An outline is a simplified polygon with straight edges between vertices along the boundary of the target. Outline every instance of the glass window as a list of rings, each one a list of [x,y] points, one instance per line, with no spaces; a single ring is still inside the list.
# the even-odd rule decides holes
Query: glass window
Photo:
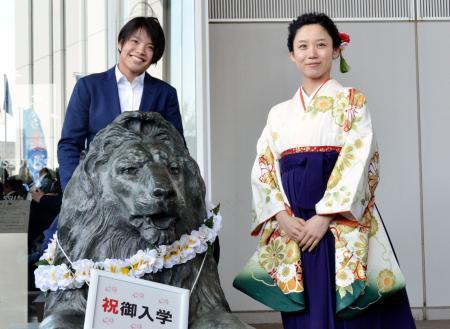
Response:
[[[16,122],[14,114],[16,112],[13,107],[13,103],[15,87],[15,62],[14,51],[10,51],[15,48],[14,18],[15,2],[4,0],[0,0],[0,5],[2,9],[0,16],[0,37],[4,45],[8,45],[12,48],[0,52],[0,109],[0,164],[1,168],[7,168],[10,172],[15,169],[16,137]],[[5,170],[0,170],[0,180],[4,180]]]
[[[168,36],[170,53],[168,69],[168,78],[170,82],[177,90],[183,122],[185,139],[191,154],[194,158],[197,158],[197,128],[196,105],[196,89],[195,76],[196,72],[195,53],[195,0],[170,0],[168,3],[168,9],[169,13],[167,26],[169,31]]]

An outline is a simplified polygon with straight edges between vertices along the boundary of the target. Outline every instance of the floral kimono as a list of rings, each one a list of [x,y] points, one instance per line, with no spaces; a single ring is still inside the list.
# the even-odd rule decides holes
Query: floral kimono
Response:
[[[378,154],[370,117],[363,94],[356,89],[343,87],[336,80],[329,80],[308,98],[300,88],[293,98],[273,107],[269,113],[267,123],[257,144],[257,154],[251,176],[254,207],[253,212],[252,235],[261,235],[258,249],[249,262],[234,281],[235,287],[275,310],[286,312],[300,311],[308,307],[305,303],[305,286],[303,278],[302,259],[305,253],[301,252],[297,243],[289,239],[278,225],[274,215],[283,210],[293,213],[292,196],[283,189],[284,181],[292,178],[282,175],[284,170],[297,165],[310,166],[298,184],[306,184],[308,189],[323,184],[323,190],[316,192],[312,191],[298,197],[300,205],[311,209],[311,214],[334,215],[328,234],[334,244],[332,248],[334,268],[329,275],[335,277],[333,284],[335,313],[344,318],[352,317],[372,304],[406,286],[382,222],[374,209],[374,194],[378,181]]]

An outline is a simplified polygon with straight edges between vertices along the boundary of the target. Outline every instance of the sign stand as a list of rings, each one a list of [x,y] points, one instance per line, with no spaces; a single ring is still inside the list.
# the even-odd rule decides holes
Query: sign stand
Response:
[[[189,303],[189,290],[126,276],[98,270],[92,270],[85,318],[84,329],[122,328],[141,329],[151,328],[172,329],[188,329]]]

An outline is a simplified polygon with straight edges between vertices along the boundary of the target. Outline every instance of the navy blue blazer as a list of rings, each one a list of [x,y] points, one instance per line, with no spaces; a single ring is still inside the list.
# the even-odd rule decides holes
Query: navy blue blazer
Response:
[[[97,132],[105,127],[121,114],[120,104],[115,73],[115,66],[105,72],[93,74],[82,78],[76,83],[67,108],[57,152],[60,173],[61,185],[64,190],[79,162],[81,152],[87,148]],[[143,92],[139,110],[146,112],[150,111],[159,113],[167,120],[172,123],[183,137],[183,130],[176,89],[168,84],[145,73]]]

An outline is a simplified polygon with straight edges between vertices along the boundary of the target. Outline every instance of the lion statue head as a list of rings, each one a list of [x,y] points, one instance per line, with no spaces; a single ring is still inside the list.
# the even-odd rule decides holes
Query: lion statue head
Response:
[[[121,116],[108,127],[100,131],[89,147],[89,152],[83,156],[65,192],[58,230],[60,236],[64,236],[69,248],[75,252],[74,257],[99,255],[93,244],[99,244],[110,253],[109,257],[127,257],[132,250],[143,248],[153,245],[170,244],[183,234],[188,233],[199,226],[206,215],[205,202],[205,187],[196,162],[191,158],[182,138],[172,125],[155,113],[129,112]],[[81,230],[92,244],[82,246],[78,242]],[[114,231],[114,238],[105,234],[104,230]],[[119,244],[121,248],[114,248],[114,244]]]
[[[125,112],[112,123],[98,133],[81,159],[65,191],[58,226],[58,241],[71,260],[86,259],[97,261],[107,259],[123,259],[152,246],[168,245],[199,227],[207,216],[205,204],[205,186],[196,162],[189,154],[183,138],[174,127],[157,113],[137,112]],[[213,328],[226,323],[223,328],[246,328],[244,324],[231,314],[220,284],[215,260],[207,254],[197,284],[190,297],[190,328]],[[53,292],[46,298],[45,318],[41,328],[83,328],[87,292],[86,288]],[[199,255],[190,261],[156,273],[146,274],[141,278],[190,289],[200,271],[203,255]],[[59,251],[54,259],[66,262],[63,254]]]

